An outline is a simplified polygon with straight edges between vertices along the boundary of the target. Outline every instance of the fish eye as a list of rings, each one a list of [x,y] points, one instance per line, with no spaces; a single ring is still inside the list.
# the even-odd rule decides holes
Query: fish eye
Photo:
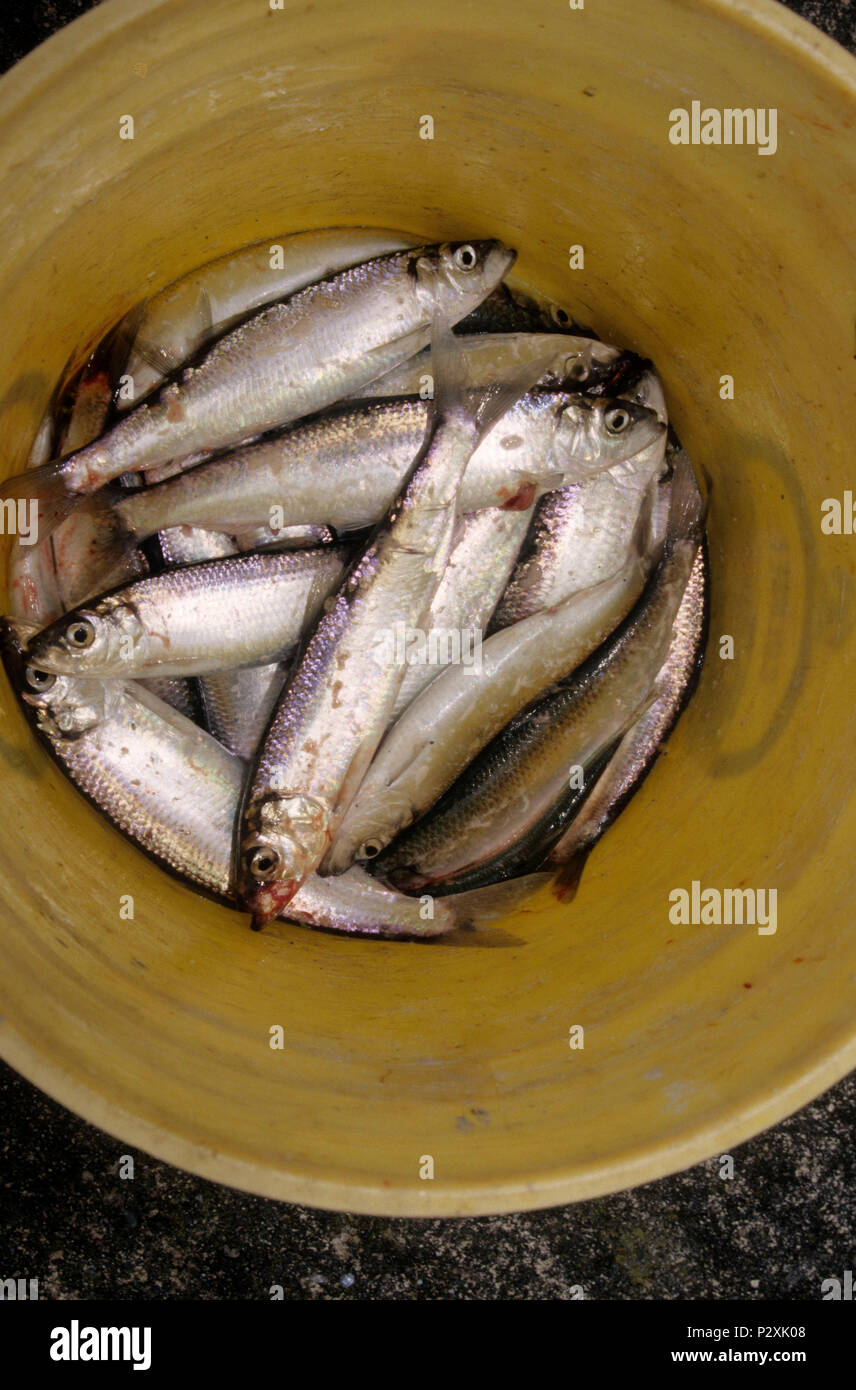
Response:
[[[49,691],[56,681],[56,675],[29,666],[26,670],[26,679],[29,686],[33,689],[39,692]]]
[[[553,305],[550,310],[551,317],[555,323],[566,325],[570,322],[570,318],[567,312],[563,309],[557,306]]]
[[[627,429],[631,422],[631,417],[630,412],[623,408],[616,406],[607,410],[604,416],[605,427],[609,433],[617,435],[622,433]]]
[[[463,271],[470,271],[474,269],[479,261],[475,250],[473,246],[469,244],[465,244],[458,247],[453,254],[453,258],[456,266]]]
[[[68,644],[75,649],[82,650],[91,646],[95,639],[95,626],[89,619],[77,619],[67,627],[65,634]]]
[[[249,855],[248,866],[249,872],[256,878],[262,880],[269,878],[274,871],[279,867],[280,857],[276,850],[268,846],[259,846]]]
[[[570,379],[579,382],[583,382],[587,380],[590,374],[588,365],[582,358],[578,357],[572,361],[567,368],[567,374]]]
[[[382,843],[376,839],[370,839],[361,846],[358,856],[361,859],[370,859],[376,857],[381,851],[383,847]]]

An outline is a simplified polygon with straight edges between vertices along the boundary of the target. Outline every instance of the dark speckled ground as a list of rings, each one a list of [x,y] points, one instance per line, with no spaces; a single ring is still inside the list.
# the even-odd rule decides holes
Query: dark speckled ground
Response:
[[[118,1178],[119,1158],[130,1150],[88,1126],[6,1069],[0,1075],[4,1130],[0,1153],[4,1209],[0,1274],[39,1279],[41,1298],[267,1299],[272,1284],[282,1285],[288,1299],[569,1299],[576,1284],[592,1299],[820,1299],[820,1281],[854,1267],[856,1080],[853,1076],[789,1120],[733,1151],[734,1178],[722,1179],[717,1159],[653,1184],[597,1200],[536,1213],[458,1221],[385,1219],[328,1213],[252,1197],[203,1181],[136,1153],[134,1181]]]
[[[460,1221],[391,1220],[326,1213],[252,1197],[203,1181],[136,1153],[134,1181],[119,1179],[118,1160],[128,1149],[81,1121],[0,1064],[3,1134],[0,1144],[0,1277],[38,1277],[42,1299],[267,1299],[271,1284],[282,1285],[288,1299],[567,1299],[578,1284],[589,1299],[819,1299],[821,1281],[856,1266],[856,1077],[851,1076],[792,1118],[734,1151],[734,1179],[722,1180],[716,1160],[633,1191],[546,1212]],[[7,67],[56,29],[91,6],[84,0],[29,4],[9,0],[0,15],[0,67]],[[856,8],[850,0],[791,0],[792,7],[847,47],[856,50]]]

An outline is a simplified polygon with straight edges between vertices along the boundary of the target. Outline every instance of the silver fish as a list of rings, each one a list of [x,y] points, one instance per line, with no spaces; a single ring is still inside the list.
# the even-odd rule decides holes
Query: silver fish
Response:
[[[85,503],[52,530],[39,514],[39,539],[35,545],[14,544],[10,557],[10,616],[36,622],[42,627],[101,588],[146,571],[146,562],[136,547],[129,547],[116,525],[104,525],[103,510],[99,503],[96,519]],[[29,456],[29,467],[36,468],[48,460],[54,451],[62,453],[91,441],[100,433],[110,405],[111,391],[107,362],[113,353],[114,329],[78,371],[67,369],[41,424]]]
[[[515,253],[494,240],[418,248],[377,258],[304,289],[283,302],[266,307],[220,339],[195,367],[185,369],[180,379],[162,387],[151,401],[141,402],[100,439],[68,457],[6,482],[5,495],[46,496],[92,491],[123,474],[147,469],[171,459],[227,448],[261,432],[323,408],[382,373],[427,343],[435,314],[457,322],[496,285],[513,262]]]
[[[449,374],[425,448],[386,522],[355,565],[319,623],[278,706],[251,777],[236,848],[238,893],[258,924],[269,920],[286,906],[305,878],[318,867],[387,727],[405,669],[394,652],[394,629],[415,627],[428,610],[446,566],[454,535],[461,478],[480,435],[495,423],[521,388],[513,380],[475,402],[451,380],[453,348],[437,354],[436,367]],[[436,325],[435,343],[451,342],[446,324]]]
[[[66,774],[114,827],[176,877],[212,898],[234,904],[231,858],[233,829],[244,775],[244,765],[207,734],[133,682],[51,677],[30,668],[30,683],[23,697],[36,712],[37,730]],[[440,902],[413,900],[386,888],[357,869],[332,882],[312,876],[293,900],[286,919],[342,931],[393,937],[429,937],[453,930],[462,914]],[[3,635],[8,662],[8,633]]]
[[[269,665],[212,672],[198,678],[179,676],[159,676],[140,680],[146,688],[195,721],[200,722],[230,751],[246,759],[252,755],[271,710],[274,694],[281,686],[283,666],[277,662]],[[240,549],[235,540],[222,533],[187,527],[173,527],[158,532],[158,540],[162,557],[167,566],[190,565],[238,554]]]
[[[208,462],[181,476],[116,501],[116,512],[126,529],[139,540],[167,526],[182,524],[235,531],[260,525],[293,526],[329,526],[340,532],[375,525],[393,502],[421,449],[430,420],[430,402],[406,398],[346,408],[292,429],[276,438]],[[526,510],[542,491],[611,467],[665,436],[664,427],[647,408],[610,400],[586,401],[570,392],[528,392],[508,410],[499,423],[481,440],[466,469],[458,500],[462,514],[491,506]]]
[[[141,311],[131,311],[135,321],[134,336],[117,401],[119,409],[129,408],[214,338],[223,334],[240,318],[272,302],[291,295],[342,270],[370,259],[414,246],[415,240],[404,233],[385,229],[337,228],[286,235],[273,235],[202,265],[166,286],[146,302]]]
[[[556,895],[565,900],[573,896],[589,853],[627,803],[657,759],[667,738],[691,695],[701,670],[707,634],[709,581],[706,551],[703,545],[699,550],[676,618],[667,658],[657,677],[656,686],[662,693],[624,737],[609,765],[596,784],[583,809],[550,854],[545,867],[560,868],[555,883]]]
[[[598,779],[618,740],[652,701],[652,692],[672,642],[673,627],[698,553],[702,531],[703,504],[687,459],[676,470],[668,536],[662,562],[632,614],[583,668],[577,670],[558,689],[505,728],[435,807],[376,860],[376,872],[406,891],[470,888],[510,874],[509,856],[530,831],[538,832],[552,824],[552,834],[560,833],[555,820],[556,806],[576,805],[585,795],[585,787]],[[583,785],[568,790],[569,768],[584,769]],[[539,865],[517,861],[521,872]]]
[[[407,666],[392,713],[394,721],[434,678],[453,661],[473,662],[480,657],[481,636],[505,586],[530,523],[533,509],[515,511],[487,508],[460,518],[447,565],[421,630],[400,633],[402,654]]]
[[[311,875],[303,884],[282,915],[285,919],[344,932],[383,937],[430,938],[446,934],[462,923],[473,924],[477,914],[477,903],[458,906],[453,902],[435,901],[429,897],[421,901],[386,888],[356,865],[346,874],[333,879]]]
[[[585,800],[592,785],[604,771],[619,742],[618,727],[626,727],[619,710],[602,710],[579,729],[564,728],[560,709],[546,701],[499,735],[449,790],[437,806],[379,857],[374,868],[378,876],[410,892],[424,891],[436,896],[465,894],[528,876],[535,872]],[[567,786],[568,766],[561,758],[571,758],[580,781]],[[550,758],[545,758],[545,742],[549,744]]]
[[[539,365],[547,360],[537,384],[545,388],[572,382],[577,389],[585,389],[604,378],[622,356],[619,349],[595,339],[574,337],[570,335],[520,332],[472,334],[457,338],[462,351],[462,384],[475,388],[486,386],[493,380],[504,378],[514,367],[532,361]],[[365,398],[412,396],[429,399],[434,395],[429,348],[360,389],[354,396]]]
[[[342,871],[356,858],[373,858],[403,829],[430,807],[497,732],[525,706],[592,653],[630,610],[643,588],[645,569],[634,543],[622,569],[601,584],[579,594],[554,610],[544,611],[489,638],[481,648],[481,668],[450,666],[426,687],[387,734],[339,828],[326,864],[331,872]]]
[[[242,782],[243,766],[209,735],[135,683],[53,676],[31,667],[25,700],[39,711],[37,725],[66,774],[120,831],[175,875],[211,896],[228,897],[230,890],[229,838]]]
[[[651,508],[649,554],[654,559],[664,538],[669,502],[669,484],[656,485],[667,473],[665,430],[659,437],[610,469],[549,493],[540,503],[525,549],[494,615],[490,631],[497,631],[544,608],[549,608],[598,583],[616,571],[623,564],[629,538],[637,524],[644,505]],[[662,390],[654,373],[648,373],[634,394],[665,423],[665,412]]]
[[[64,616],[29,641],[27,660],[48,672],[78,676],[123,677],[196,675],[237,666],[265,665],[274,661],[298,641],[305,622],[312,619],[341,578],[344,568],[344,552],[333,548],[295,553],[277,552],[241,555],[186,566],[132,582]]]

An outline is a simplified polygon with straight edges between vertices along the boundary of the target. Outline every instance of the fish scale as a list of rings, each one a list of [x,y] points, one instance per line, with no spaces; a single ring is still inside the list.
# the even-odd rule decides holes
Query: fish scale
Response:
[[[305,621],[311,621],[342,575],[346,553],[340,548],[331,547],[292,553],[273,551],[229,556],[184,566],[130,583],[57,620],[29,641],[27,658],[44,670],[62,674],[128,677],[198,675],[237,666],[260,666],[278,659],[299,640]],[[88,645],[77,647],[75,638],[82,626],[92,636]]]
[[[105,682],[59,676],[48,691],[25,693],[37,730],[68,777],[110,823],[172,875],[210,897],[234,905],[231,865],[232,834],[244,777],[244,764],[180,714],[132,681]],[[390,937],[429,937],[448,932],[471,914],[437,904],[429,917],[422,913],[420,904],[379,884],[357,868],[333,881],[311,877],[291,903],[287,919],[330,929]],[[20,685],[20,650],[9,626],[2,632],[3,659]]]
[[[177,708],[183,708],[179,702],[182,684],[197,686],[203,722],[209,731],[231,752],[245,759],[251,758],[261,736],[284,678],[284,666],[278,662],[267,665],[210,672],[191,682],[185,678],[161,677],[146,682],[147,688]],[[173,527],[158,533],[160,547],[164,560],[170,565],[198,563],[210,559],[235,555],[243,548],[226,534],[187,527]],[[188,702],[182,710],[190,714],[193,708]]]

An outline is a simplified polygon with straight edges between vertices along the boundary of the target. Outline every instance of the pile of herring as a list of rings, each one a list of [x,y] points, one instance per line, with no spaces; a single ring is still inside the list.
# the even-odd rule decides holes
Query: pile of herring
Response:
[[[497,240],[416,246],[399,233],[337,229],[266,241],[201,267],[134,309],[63,376],[26,470],[4,485],[5,507],[34,507],[39,530],[12,545],[9,616],[2,635],[6,668],[42,740],[75,786],[130,840],[194,889],[249,913],[256,928],[278,918],[343,931],[404,938],[434,936],[494,918],[551,881],[559,896],[572,892],[588,853],[646,774],[695,685],[706,638],[705,508],[689,460],[668,428],[663,392],[652,363],[600,341],[557,308],[504,285],[516,255]]]

